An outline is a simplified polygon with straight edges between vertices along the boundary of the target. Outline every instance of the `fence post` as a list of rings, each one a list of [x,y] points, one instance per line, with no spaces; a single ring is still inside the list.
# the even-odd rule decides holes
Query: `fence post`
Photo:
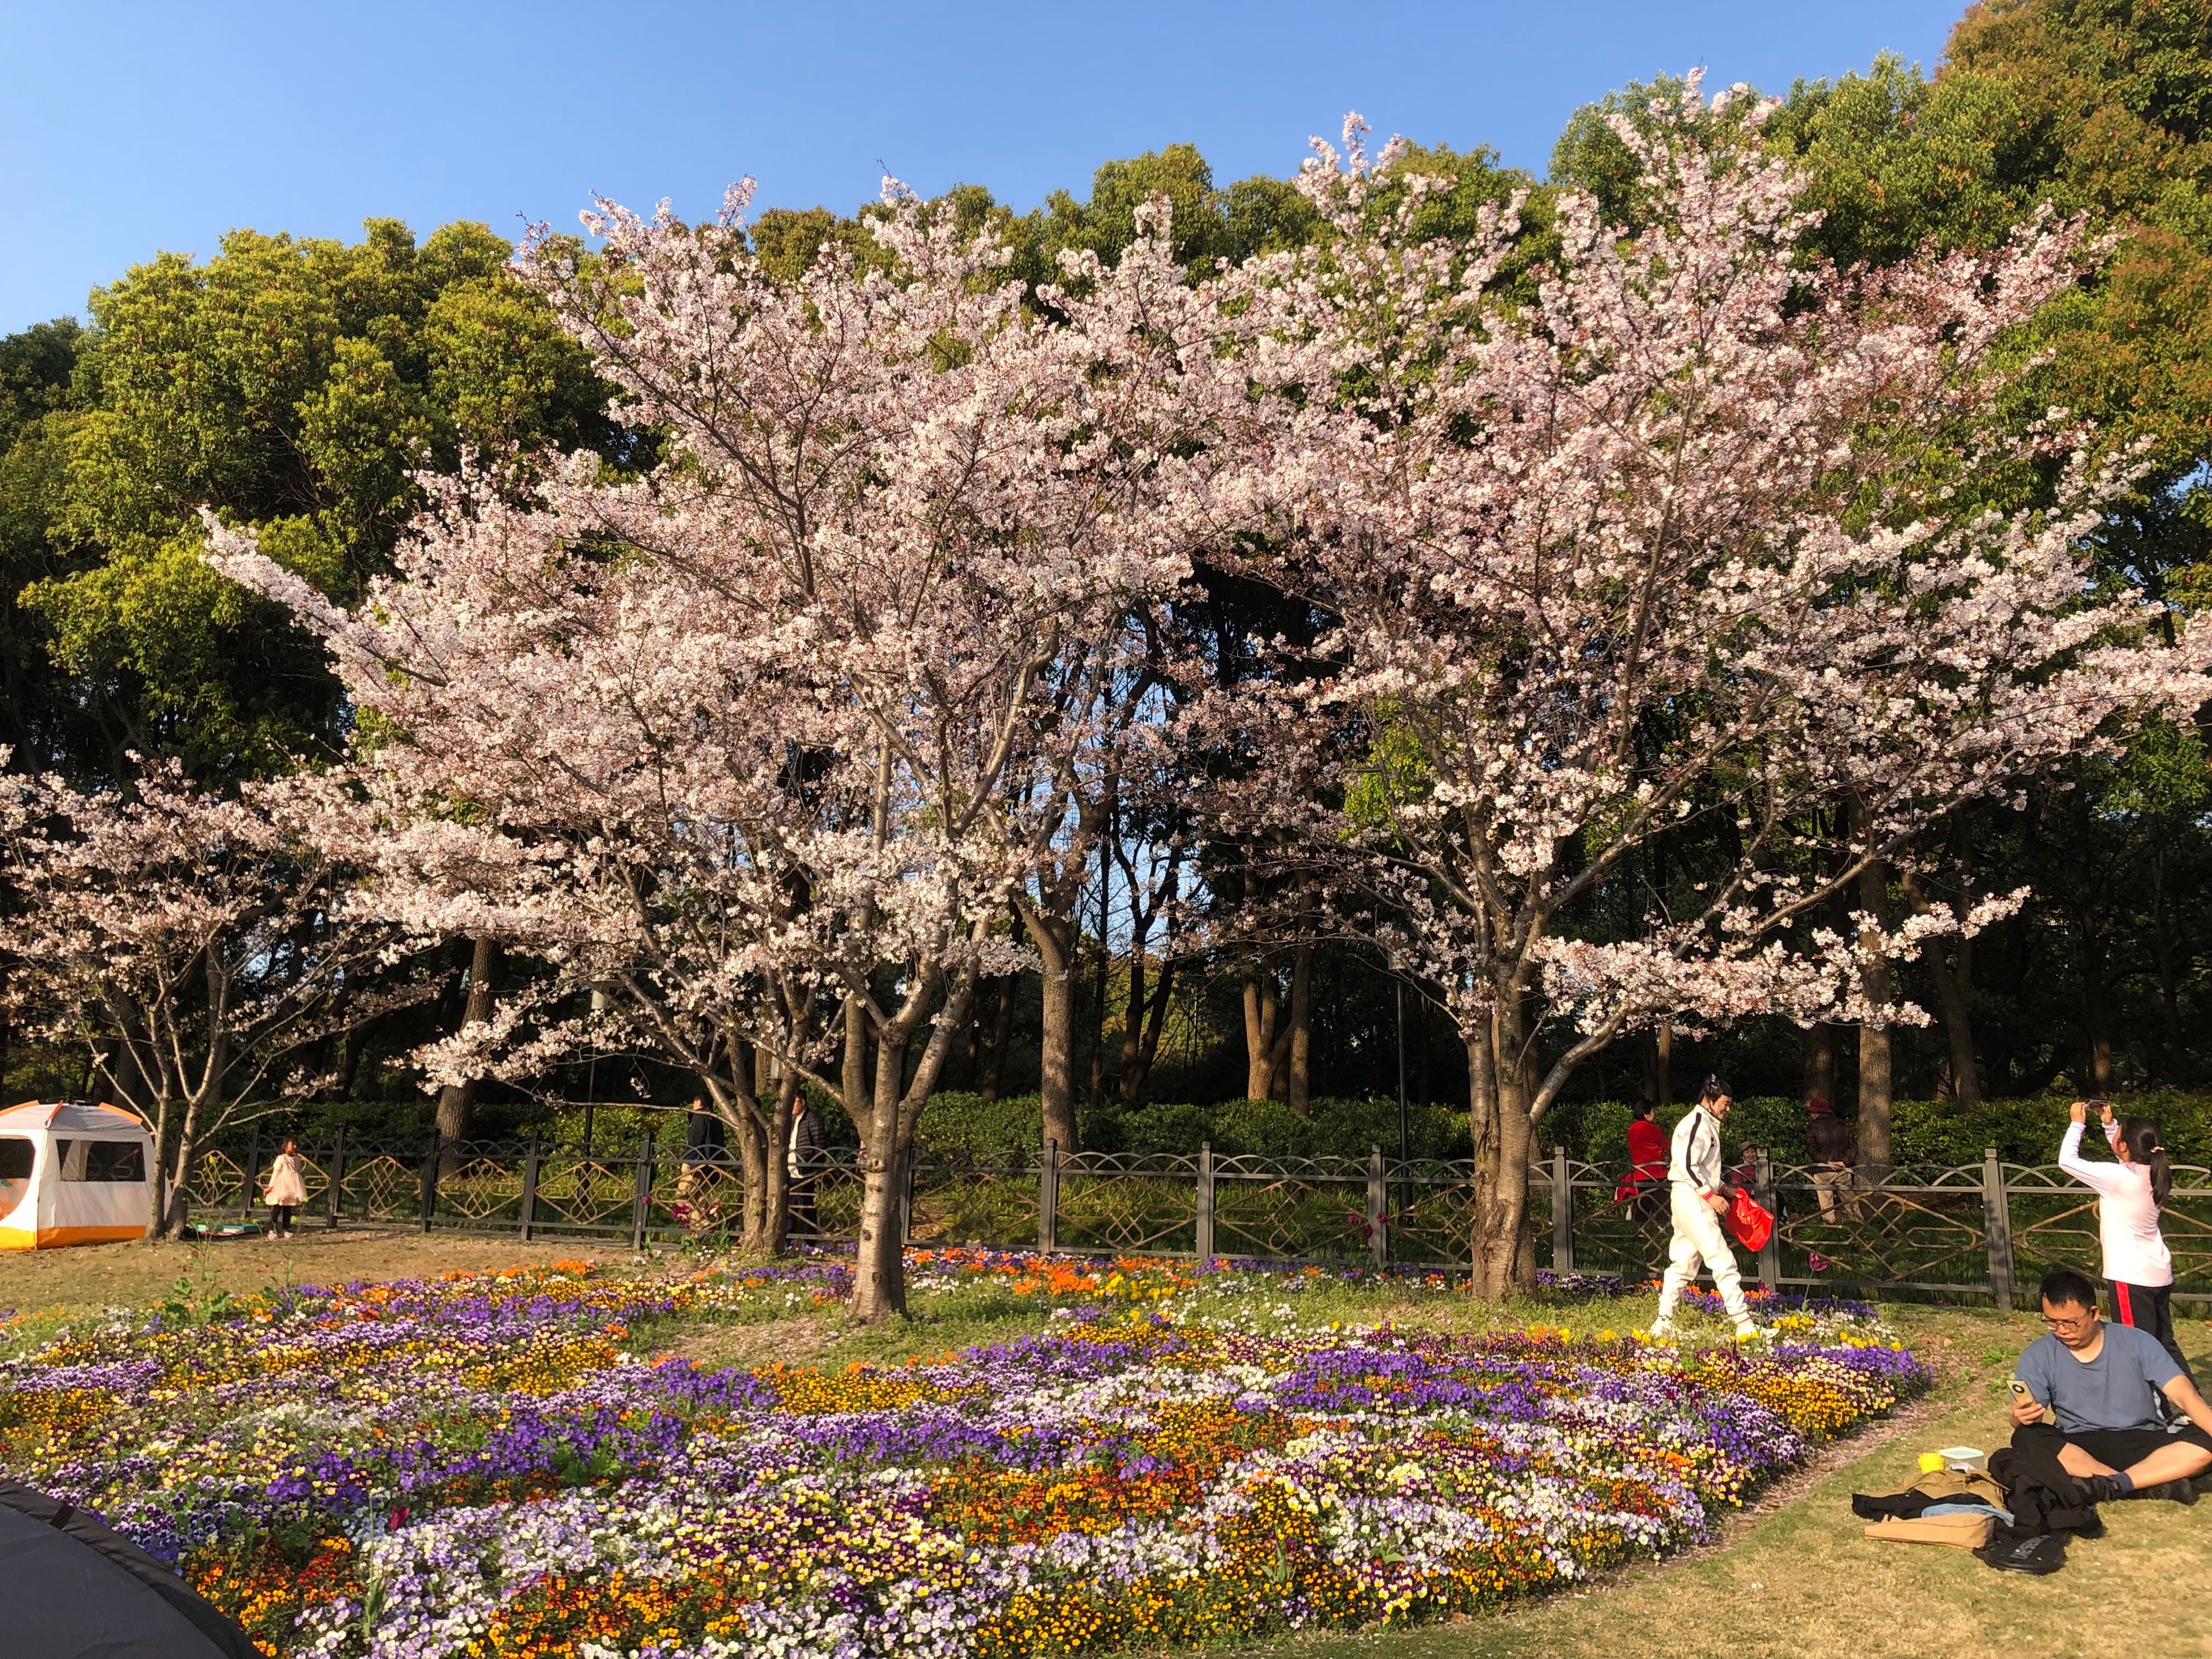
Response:
[[[1574,1269],[1573,1200],[1566,1148],[1555,1144],[1551,1171],[1553,1272],[1571,1272]]]
[[[1210,1261],[1216,1254],[1215,1232],[1216,1187],[1211,1143],[1202,1142],[1199,1158],[1196,1195],[1195,1253],[1200,1261]]]
[[[437,1184],[441,1147],[441,1135],[434,1129],[431,1134],[420,1181],[421,1202],[420,1229],[426,1235],[432,1231],[436,1200]]]
[[[1770,1291],[1780,1291],[1781,1267],[1780,1213],[1777,1200],[1771,1154],[1763,1147],[1757,1152],[1753,1168],[1755,1198],[1774,1218],[1774,1224],[1759,1253],[1760,1279]]]
[[[251,1133],[246,1165],[242,1172],[239,1215],[242,1220],[251,1217],[255,1179],[258,1175],[261,1138],[258,1127]]]
[[[1388,1223],[1383,1160],[1380,1145],[1371,1145],[1367,1187],[1367,1217],[1370,1246],[1375,1267],[1380,1268],[1387,1263],[1389,1257]]]
[[[632,1249],[635,1255],[644,1251],[654,1169],[654,1136],[650,1129],[644,1135],[637,1158],[633,1210]]]
[[[539,1133],[533,1128],[529,1139],[524,1167],[520,1218],[520,1239],[525,1243],[532,1242],[541,1158]]]
[[[344,1127],[341,1125],[337,1131],[331,1164],[326,1175],[328,1183],[326,1195],[326,1225],[333,1230],[338,1225],[341,1215],[343,1187],[345,1176],[346,1151]]]
[[[1999,1311],[2011,1311],[2015,1299],[2014,1267],[2008,1198],[1997,1149],[1986,1149],[1983,1173],[1983,1194],[1989,1282],[1994,1304]]]

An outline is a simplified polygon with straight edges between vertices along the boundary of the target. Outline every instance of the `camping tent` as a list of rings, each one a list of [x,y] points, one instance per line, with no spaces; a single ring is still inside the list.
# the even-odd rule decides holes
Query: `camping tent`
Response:
[[[148,1230],[153,1152],[152,1138],[138,1117],[105,1104],[27,1103],[0,1112],[0,1249],[29,1249],[142,1237]]]
[[[10,1480],[0,1480],[0,1619],[6,1629],[0,1648],[10,1659],[259,1659],[256,1649],[241,1631],[157,1561],[118,1534],[63,1502]]]

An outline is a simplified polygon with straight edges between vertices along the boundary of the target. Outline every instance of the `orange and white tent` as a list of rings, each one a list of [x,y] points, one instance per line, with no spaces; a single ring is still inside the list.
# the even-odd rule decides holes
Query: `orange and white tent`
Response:
[[[0,1249],[46,1248],[143,1237],[148,1231],[153,1164],[153,1140],[141,1118],[106,1104],[27,1103],[0,1111]]]

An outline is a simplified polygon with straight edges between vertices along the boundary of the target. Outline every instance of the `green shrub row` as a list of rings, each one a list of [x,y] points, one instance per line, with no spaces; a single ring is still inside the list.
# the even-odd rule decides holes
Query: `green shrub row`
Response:
[[[1391,1099],[1320,1098],[1304,1118],[1279,1101],[1245,1099],[1213,1104],[1087,1103],[1078,1108],[1078,1133],[1084,1151],[1192,1154],[1209,1142],[1218,1156],[1365,1156],[1371,1146],[1395,1158],[1399,1143],[1397,1108]],[[1893,1107],[1893,1161],[1903,1165],[1951,1165],[1978,1163],[1990,1146],[2009,1163],[2050,1164],[2068,1121],[2066,1097],[1990,1100],[1969,1112],[1952,1100],[1901,1101]],[[985,1102],[973,1093],[947,1092],[931,1100],[918,1133],[925,1151],[979,1163],[1027,1158],[1042,1144],[1042,1106],[1034,1094]],[[264,1126],[264,1135],[290,1132],[323,1139],[343,1124],[349,1138],[368,1143],[416,1139],[428,1133],[429,1104],[378,1101],[314,1105]],[[1609,1101],[1571,1103],[1553,1110],[1539,1127],[1540,1157],[1556,1144],[1607,1169],[1625,1168],[1629,1106]],[[2161,1089],[2115,1097],[2116,1110],[2158,1121],[2177,1163],[2212,1165],[2212,1093]],[[1732,1162],[1750,1146],[1764,1146],[1782,1164],[1803,1158],[1806,1113],[1795,1098],[1759,1097],[1738,1101],[1726,1125],[1724,1148]],[[1416,1158],[1459,1158],[1471,1152],[1468,1115],[1456,1106],[1409,1107],[1409,1144]],[[683,1120],[673,1114],[602,1109],[595,1134],[600,1146],[627,1145],[648,1126],[665,1146],[682,1137]],[[527,1126],[496,1108],[479,1114],[477,1133],[489,1139],[538,1129],[556,1142],[580,1142],[583,1114],[572,1108]],[[842,1109],[824,1097],[820,1103],[832,1143],[852,1146],[858,1139]],[[1677,1105],[1655,1115],[1669,1131],[1686,1107]]]

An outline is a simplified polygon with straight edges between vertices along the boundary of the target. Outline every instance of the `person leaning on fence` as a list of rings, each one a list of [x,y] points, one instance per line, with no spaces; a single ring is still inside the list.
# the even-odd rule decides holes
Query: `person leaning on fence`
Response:
[[[689,1201],[698,1191],[701,1168],[720,1162],[726,1142],[723,1122],[702,1097],[695,1097],[685,1121],[685,1149],[676,1194],[678,1201]]]
[[[1669,1148],[1666,1133],[1652,1121],[1653,1104],[1647,1097],[1636,1104],[1626,1133],[1630,1167],[1614,1191],[1615,1202],[1627,1205],[1647,1219],[1656,1219],[1662,1211],[1668,1177]]]
[[[1669,1195],[1673,1234],[1653,1335],[1668,1334],[1679,1302],[1702,1266],[1710,1270],[1739,1339],[1757,1335],[1743,1293],[1739,1271],[1721,1225],[1722,1217],[1729,1209],[1729,1197],[1722,1189],[1721,1124],[1732,1103],[1727,1084],[1716,1076],[1707,1078],[1698,1103],[1678,1124],[1672,1137],[1669,1170]]]
[[[264,1197],[271,1208],[270,1231],[264,1237],[290,1237],[293,1234],[292,1219],[297,1209],[305,1203],[303,1173],[295,1140],[286,1139],[272,1164]]]
[[[787,1211],[789,1233],[818,1234],[818,1224],[815,1207],[815,1186],[819,1170],[826,1162],[826,1139],[819,1115],[812,1111],[803,1091],[794,1099],[791,1131],[787,1148],[789,1194]]]
[[[2141,1117],[2115,1118],[2109,1103],[2098,1101],[2104,1133],[2117,1161],[2092,1163],[2079,1155],[2088,1103],[2076,1100],[2069,1109],[2070,1121],[2057,1158],[2060,1169],[2097,1191],[2103,1275],[2110,1285],[2118,1323],[2142,1329],[2159,1340],[2185,1376],[2194,1376],[2174,1335],[2170,1303],[2173,1277],[2171,1255],[2160,1229],[2160,1214],[2171,1192],[2171,1170],[2157,1124]]]
[[[1808,1101],[1805,1137],[1809,1174],[1822,1219],[1832,1221],[1850,1208],[1856,1150],[1851,1129],[1836,1115],[1827,1098],[1817,1096]]]
[[[2197,1496],[2191,1480],[2212,1470],[2212,1408],[2158,1341],[2140,1328],[2102,1322],[2094,1287],[2084,1274],[2061,1268],[2043,1279],[2039,1296],[2047,1333],[2026,1349],[2016,1367],[2012,1410],[2014,1450],[2025,1455],[2053,1454],[2092,1504],[2129,1497],[2163,1497],[2192,1504]],[[2170,1425],[2161,1420],[2160,1396],[2187,1420]],[[2056,1416],[2055,1425],[2044,1422],[2046,1407]]]

